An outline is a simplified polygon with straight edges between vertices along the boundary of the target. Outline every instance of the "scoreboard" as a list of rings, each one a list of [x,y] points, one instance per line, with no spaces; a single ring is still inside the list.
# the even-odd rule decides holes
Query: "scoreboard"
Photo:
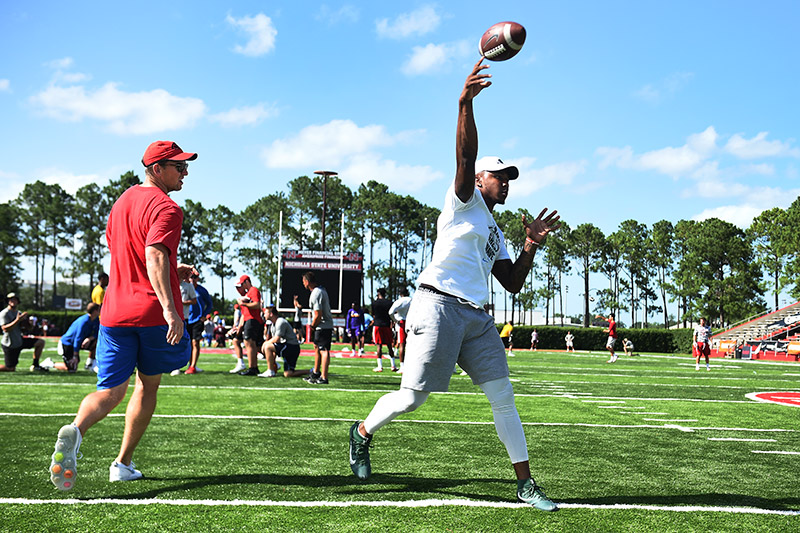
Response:
[[[353,301],[360,307],[363,278],[363,255],[357,251],[341,255],[333,252],[298,250],[286,250],[282,253],[279,276],[279,311],[294,312],[293,298],[296,294],[304,310],[308,308],[310,292],[303,287],[302,275],[309,271],[314,272],[318,284],[326,289],[330,299],[331,308],[334,313],[349,309]]]

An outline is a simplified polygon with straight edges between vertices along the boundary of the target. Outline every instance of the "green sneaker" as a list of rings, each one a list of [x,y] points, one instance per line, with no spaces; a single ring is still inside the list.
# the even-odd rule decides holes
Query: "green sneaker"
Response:
[[[365,480],[371,475],[371,468],[369,454],[369,448],[371,444],[371,438],[364,437],[359,433],[358,428],[361,422],[357,421],[350,427],[349,440],[349,460],[352,471],[358,479]]]
[[[531,478],[517,481],[517,497],[519,502],[526,503],[533,506],[538,509],[545,511],[556,511],[560,509],[555,503],[546,496],[542,488],[535,483]]]

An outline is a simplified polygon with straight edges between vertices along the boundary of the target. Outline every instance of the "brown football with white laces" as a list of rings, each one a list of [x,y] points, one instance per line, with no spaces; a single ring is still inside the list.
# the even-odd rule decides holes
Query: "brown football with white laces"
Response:
[[[505,61],[515,56],[521,49],[525,41],[526,35],[526,31],[523,26],[515,22],[506,21],[494,24],[484,33],[480,40],[479,46],[480,52],[486,59],[493,61]]]

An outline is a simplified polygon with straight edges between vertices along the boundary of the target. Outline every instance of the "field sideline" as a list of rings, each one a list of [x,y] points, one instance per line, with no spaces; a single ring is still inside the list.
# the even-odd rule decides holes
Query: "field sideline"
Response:
[[[519,351],[509,361],[535,477],[563,510],[545,514],[515,503],[513,473],[494,429],[487,400],[466,376],[454,374],[449,393],[433,394],[425,405],[379,431],[372,450],[373,476],[365,483],[352,476],[347,461],[347,429],[352,422],[365,416],[379,396],[400,386],[399,374],[372,372],[374,358],[333,358],[330,386],[310,386],[298,379],[240,377],[227,373],[235,361],[228,353],[207,353],[200,358],[201,375],[164,376],[156,414],[133,459],[147,478],[137,482],[109,484],[107,470],[118,449],[124,421],[124,403],[88,433],[82,447],[75,490],[60,494],[49,482],[47,468],[58,428],[72,419],[82,397],[95,387],[90,372],[33,374],[24,370],[0,376],[0,462],[4,472],[0,503],[0,531],[108,530],[113,531],[505,531],[521,529],[544,531],[779,531],[800,530],[800,427],[795,406],[754,401],[748,393],[800,391],[800,365],[785,363],[712,359],[712,371],[695,371],[693,358],[659,354],[624,357],[609,365],[605,354]],[[312,359],[302,356],[298,366],[308,368]],[[56,357],[52,340],[44,356]]]

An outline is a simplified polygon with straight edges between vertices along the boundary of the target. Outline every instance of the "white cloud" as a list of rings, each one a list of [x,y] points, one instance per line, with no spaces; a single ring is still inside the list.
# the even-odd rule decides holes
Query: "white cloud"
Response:
[[[335,10],[324,3],[320,8],[315,18],[318,20],[324,21],[331,25],[335,25],[341,23],[353,23],[358,21],[360,17],[360,13],[357,7],[351,4],[346,4]]]
[[[414,46],[411,54],[401,68],[402,72],[409,76],[437,73],[443,72],[454,60],[465,57],[470,53],[470,46],[465,40],[452,43],[436,44],[431,43],[424,46]]]
[[[317,167],[334,168],[344,182],[354,186],[372,179],[389,184],[402,190],[418,190],[427,185],[433,180],[441,178],[441,173],[422,165],[415,166],[399,164],[395,161],[383,157],[376,149],[410,142],[424,135],[424,131],[406,131],[391,135],[383,125],[359,126],[350,120],[334,120],[326,124],[306,126],[294,137],[274,141],[269,147],[264,148],[261,155],[268,168],[296,168],[307,169]]]
[[[526,157],[506,160],[516,166],[520,172],[519,178],[510,183],[511,195],[525,197],[538,190],[553,185],[568,186],[572,184],[575,177],[585,172],[587,161],[563,162],[550,165],[540,168],[532,168],[536,158]]]
[[[776,207],[784,209],[788,208],[792,201],[800,195],[800,189],[787,190],[769,187],[759,187],[757,188],[749,188],[741,195],[747,200],[737,205],[720,206],[706,209],[691,219],[701,221],[710,218],[718,218],[731,223],[745,230],[759,214],[766,210]]]
[[[692,220],[699,221],[715,218],[726,221],[742,229],[749,227],[753,220],[764,210],[754,206],[745,204],[733,205],[723,206],[707,209],[692,218]]]
[[[601,147],[596,150],[596,155],[603,157],[598,166],[602,169],[614,165],[620,168],[639,170],[653,170],[671,176],[683,175],[698,169],[713,153],[716,149],[716,143],[718,136],[712,125],[701,133],[689,135],[685,145],[678,147],[666,147],[639,155],[635,155],[631,147],[618,148],[610,147]]]
[[[244,32],[248,38],[248,42],[243,46],[237,44],[234,48],[234,52],[251,57],[257,57],[267,54],[275,48],[275,43],[277,31],[273,25],[271,18],[261,13],[254,16],[246,16],[239,18],[235,18],[230,15],[226,16],[226,21],[234,27]]]
[[[0,79],[0,92],[10,91],[10,80],[6,79]]]
[[[376,30],[379,36],[384,38],[399,39],[405,38],[411,36],[419,36],[427,34],[435,30],[439,25],[441,18],[434,6],[426,5],[412,12],[401,14],[391,21],[387,18],[376,20]]]
[[[667,98],[671,97],[684,88],[693,77],[693,73],[681,72],[671,74],[671,75],[658,82],[647,84],[633,93],[639,99],[647,102],[656,104]]]
[[[322,165],[341,165],[349,157],[367,152],[375,147],[392,145],[397,141],[386,130],[384,126],[372,125],[361,127],[349,120],[333,120],[327,124],[306,126],[293,138],[276,140],[267,148],[261,154],[269,168],[295,168]]]
[[[57,184],[61,186],[67,193],[74,195],[79,188],[90,183],[94,183],[107,182],[107,178],[103,178],[99,175],[95,174],[87,174],[81,175],[54,168],[48,168],[34,171],[29,179],[24,179],[20,176],[14,173],[0,171],[0,202],[7,202],[18,198],[26,184],[36,181],[41,181],[50,185]]]
[[[766,140],[767,132],[761,132],[751,139],[746,139],[740,134],[733,135],[728,141],[724,148],[725,151],[737,157],[744,159],[750,159],[770,157],[800,157],[800,149],[791,147],[791,141],[783,142],[777,140],[771,141]]]
[[[52,60],[45,63],[45,66],[54,70],[65,70],[71,67],[74,62],[73,58],[69,57],[66,57],[58,59]]]
[[[402,165],[392,160],[384,159],[377,153],[364,153],[353,156],[339,175],[342,180],[350,186],[355,187],[370,180],[374,180],[386,184],[399,191],[419,191],[434,181],[443,178],[443,174],[426,165]]]
[[[76,174],[59,169],[53,168],[41,170],[36,179],[43,182],[51,185],[56,184],[60,185],[67,193],[74,195],[78,189],[85,185],[93,183],[107,182],[107,178],[104,178],[96,174]]]
[[[247,106],[231,109],[225,112],[218,113],[210,116],[209,119],[213,122],[218,123],[224,127],[231,127],[256,125],[268,118],[276,116],[278,112],[275,106],[269,106],[263,103],[260,103],[254,106]]]
[[[82,86],[65,87],[52,85],[29,99],[30,103],[44,115],[64,121],[75,122],[85,119],[92,119],[106,123],[111,132],[122,135],[135,134],[148,134],[191,127],[200,118],[205,114],[206,107],[202,100],[196,98],[175,96],[162,89],[138,92],[126,92],[119,89],[118,84],[110,82],[95,90],[89,90]]]
[[[70,56],[45,62],[44,66],[54,71],[52,78],[51,83],[55,84],[59,84],[63,83],[67,84],[71,84],[83,82],[89,80],[91,77],[83,73],[71,72],[68,71],[74,66],[74,60]]]

